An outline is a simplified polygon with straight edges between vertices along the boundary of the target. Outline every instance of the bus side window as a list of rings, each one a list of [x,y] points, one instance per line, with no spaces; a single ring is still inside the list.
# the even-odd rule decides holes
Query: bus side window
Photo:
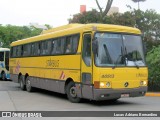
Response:
[[[65,49],[65,53],[67,54],[72,52],[72,38],[73,37],[69,36],[66,38]]]
[[[21,55],[22,51],[22,46],[17,46],[18,52],[17,53],[17,57],[20,57],[22,54]]]
[[[13,56],[11,57],[16,57],[16,47],[13,47]]]
[[[40,54],[40,44],[41,43],[37,42],[33,44],[36,45],[34,47],[35,51],[34,52],[34,56],[36,56]]]
[[[61,39],[59,37],[56,41],[55,39],[55,46],[56,52],[55,50],[56,54],[62,54],[61,45]]]
[[[34,56],[35,48],[35,44],[33,42],[31,45],[31,55]]]
[[[4,61],[4,52],[0,52],[0,61]]]
[[[45,55],[46,53],[46,41],[42,41],[41,44],[41,55]]]
[[[23,56],[28,56],[28,45],[23,45]]]
[[[91,35],[89,34],[85,34],[83,40],[83,46],[82,57],[84,61],[87,66],[91,66]]]
[[[52,40],[51,43],[52,48],[51,49],[51,54],[54,55],[55,53],[55,40]]]
[[[64,37],[60,38],[61,42],[61,54],[64,54],[65,50],[64,46],[65,46],[66,39],[67,38]]]
[[[52,41],[51,40],[47,40],[47,54],[48,56],[51,52],[52,48]]]
[[[79,42],[79,35],[76,35],[72,36],[72,49],[74,50],[72,50],[75,54],[77,51],[77,50]]]

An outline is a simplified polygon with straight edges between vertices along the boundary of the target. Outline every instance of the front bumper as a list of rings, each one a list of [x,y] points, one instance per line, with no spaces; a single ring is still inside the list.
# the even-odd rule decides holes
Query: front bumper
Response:
[[[130,98],[131,97],[135,97],[144,96],[147,91],[147,88],[149,87],[139,87],[139,88],[123,89],[93,89],[94,93],[94,100],[106,100],[117,99],[121,98],[121,95],[124,94],[128,94]]]

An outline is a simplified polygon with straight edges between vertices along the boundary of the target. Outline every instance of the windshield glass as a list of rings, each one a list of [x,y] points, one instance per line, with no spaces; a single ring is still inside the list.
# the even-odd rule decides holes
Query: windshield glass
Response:
[[[145,66],[143,50],[142,45],[141,36],[120,34],[106,33],[96,33],[95,38],[98,42],[98,53],[99,54],[95,55],[95,62],[96,66]]]

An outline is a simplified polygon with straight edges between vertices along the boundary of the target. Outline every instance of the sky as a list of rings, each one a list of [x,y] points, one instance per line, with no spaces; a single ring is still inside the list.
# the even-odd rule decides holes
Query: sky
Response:
[[[79,13],[80,9],[80,5],[86,5],[87,7],[87,11],[91,10],[92,9],[96,9],[98,10],[95,0],[0,0],[0,24],[4,25],[8,24],[21,26],[25,25],[29,25],[31,23],[37,23],[41,25],[48,24],[52,26],[53,27],[55,27],[63,25],[68,24],[68,19],[72,17],[74,14]],[[113,0],[112,8],[113,7],[119,7],[119,11],[123,13],[124,12],[128,10],[130,10],[125,5],[129,5],[137,9],[138,5],[130,0]],[[141,10],[153,9],[158,13],[160,13],[160,9],[159,4],[160,6],[160,0],[146,0],[146,2],[141,2],[140,5]],[[106,2],[108,0],[99,0],[100,5],[104,8],[105,8]]]

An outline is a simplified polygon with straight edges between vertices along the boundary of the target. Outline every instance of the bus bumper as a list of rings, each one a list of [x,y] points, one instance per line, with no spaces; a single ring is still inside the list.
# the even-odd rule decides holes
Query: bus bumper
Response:
[[[148,87],[138,87],[140,88],[125,89],[94,89],[94,100],[105,100],[118,99],[124,97],[135,97],[144,96],[147,91]]]

